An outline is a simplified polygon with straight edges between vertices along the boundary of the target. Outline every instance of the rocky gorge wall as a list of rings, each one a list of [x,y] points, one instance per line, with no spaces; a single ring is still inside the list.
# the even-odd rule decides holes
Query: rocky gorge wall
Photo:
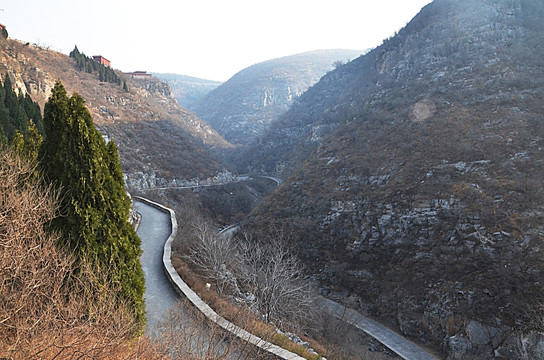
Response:
[[[332,72],[301,97],[300,101],[274,128],[278,131],[263,139],[253,153],[273,161],[266,165],[270,172],[281,167],[291,177],[253,213],[247,227],[261,230],[282,225],[293,233],[305,262],[325,295],[384,320],[407,335],[436,348],[451,359],[535,359],[544,357],[542,310],[543,287],[540,280],[544,270],[541,251],[544,241],[542,178],[544,173],[543,90],[543,35],[544,3],[535,0],[499,1],[437,0],[423,9],[398,35],[384,41],[382,46]]]

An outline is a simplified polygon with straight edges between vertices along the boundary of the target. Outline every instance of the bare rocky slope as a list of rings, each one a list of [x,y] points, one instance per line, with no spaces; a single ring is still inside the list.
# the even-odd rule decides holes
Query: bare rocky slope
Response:
[[[542,190],[544,171],[544,2],[537,0],[436,0],[424,8],[404,29],[374,50],[324,76],[238,160],[242,169],[261,169],[290,178],[252,212],[246,227],[260,231],[279,226],[292,233],[301,255],[324,294],[385,321],[408,336],[435,348],[451,359],[544,359],[544,284],[544,195]]]
[[[230,142],[236,144],[246,144],[264,131],[271,122],[287,111],[294,101],[305,91],[314,84],[327,72],[333,69],[335,62],[345,62],[360,55],[362,51],[348,50],[319,50],[270,60],[253,65],[237,73],[230,79],[190,106],[197,115],[208,123]]]
[[[84,98],[96,125],[105,137],[114,139],[119,148],[122,165],[129,185],[136,188],[163,185],[170,183],[182,184],[186,182],[215,177],[230,176],[216,153],[232,146],[208,125],[193,114],[180,106],[176,101],[170,87],[157,79],[135,80],[117,71],[118,75],[127,83],[129,91],[125,92],[120,85],[99,81],[98,74],[90,74],[76,69],[75,62],[66,55],[37,46],[15,40],[0,38],[0,74],[8,73],[18,91],[28,94],[43,107],[56,80],[61,80],[69,93],[77,92]]]

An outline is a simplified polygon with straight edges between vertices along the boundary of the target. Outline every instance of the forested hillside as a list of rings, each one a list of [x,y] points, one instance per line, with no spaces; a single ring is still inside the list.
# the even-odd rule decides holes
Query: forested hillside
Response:
[[[544,110],[543,101],[544,77],[541,70],[544,65],[544,3],[534,0],[499,1],[437,0],[424,8],[403,30],[371,52],[331,72],[314,86],[239,159],[243,169],[264,169],[290,178],[254,211],[247,227],[256,230],[283,227],[297,238],[300,252],[320,284],[321,292],[390,323],[406,335],[432,345],[452,359],[539,358],[543,355],[539,348],[544,328],[541,309],[544,292],[539,280],[544,272],[541,250],[544,240],[542,178],[544,171]]]
[[[9,39],[0,39],[0,73],[9,73],[16,93],[24,97],[28,93],[42,108],[50,94],[56,80],[61,80],[69,94],[76,92],[84,99],[96,125],[105,137],[115,139],[119,149],[122,167],[130,185],[137,188],[162,185],[175,181],[188,181],[194,179],[205,179],[223,173],[226,169],[216,152],[231,146],[205,123],[189,112],[178,105],[168,85],[156,79],[138,81],[110,68],[107,73],[113,72],[122,81],[104,82],[106,74],[101,80],[100,70],[88,72],[81,61],[51,50]]]
[[[39,133],[43,134],[43,124],[41,110],[38,104],[33,101],[29,95],[16,94],[12,87],[12,82],[7,72],[4,77],[3,84],[0,80],[0,143],[6,144],[12,141],[17,133],[24,135],[29,131],[29,125],[35,127]]]
[[[76,45],[75,48],[70,52],[69,56],[76,61],[76,65],[77,69],[81,71],[85,71],[91,74],[98,74],[99,80],[102,82],[110,82],[115,83],[121,86],[121,79],[115,72],[111,67],[107,66],[96,61],[92,58],[87,56],[79,51]],[[124,90],[128,91],[125,80],[124,85]]]

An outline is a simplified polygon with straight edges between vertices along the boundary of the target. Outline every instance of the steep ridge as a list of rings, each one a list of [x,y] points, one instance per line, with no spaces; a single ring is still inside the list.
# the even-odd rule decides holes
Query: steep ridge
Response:
[[[322,293],[390,323],[405,334],[435,347],[452,359],[535,359],[544,357],[543,286],[544,195],[541,188],[544,171],[544,73],[544,3],[537,0],[437,0],[424,8],[404,29],[371,52],[331,72],[305,94],[246,155],[252,160],[243,165],[259,166],[258,158],[264,159],[267,171],[293,175],[254,211],[246,227],[260,231],[279,226],[291,232],[308,267],[320,285]]]
[[[189,107],[199,116],[206,121],[229,141],[238,144],[246,144],[266,129],[269,123],[283,114],[300,95],[316,82],[327,72],[333,69],[335,62],[344,62],[360,55],[362,51],[348,50],[319,50],[270,60],[253,65],[239,72],[226,82]]]
[[[112,83],[100,82],[97,75],[77,70],[74,61],[66,55],[37,46],[15,40],[1,38],[0,43],[0,73],[10,75],[16,88],[23,93],[28,93],[43,107],[56,80],[61,80],[68,92],[77,92],[85,99],[96,125],[106,137],[115,139],[119,148],[123,169],[129,178],[129,183],[135,186],[152,186],[178,179],[208,178],[224,171],[225,167],[213,151],[232,146],[220,136],[204,122],[178,105],[168,85],[156,79],[136,80],[119,72],[116,73],[127,83],[129,91],[124,91],[122,86]]]
[[[529,63],[538,61],[538,54],[532,52],[539,49],[538,42],[538,11],[531,13],[523,12],[524,19],[519,18],[522,7],[520,3],[509,10],[503,10],[510,6],[501,1],[496,4],[496,14],[483,13],[479,1],[472,4],[439,1],[425,8],[396,36],[385,40],[381,46],[327,74],[298,99],[284,116],[270,124],[270,129],[249,145],[246,151],[239,156],[238,163],[242,171],[255,168],[286,177],[319,146],[324,138],[336,129],[338,124],[352,119],[368,102],[374,103],[389,98],[388,109],[395,105],[393,100],[400,94],[405,86],[419,84],[419,89],[415,89],[407,96],[422,97],[436,89],[452,95],[457,93],[459,98],[480,94],[480,88],[486,88],[482,82],[501,77],[514,76],[511,69],[504,74],[494,73],[500,62],[499,54],[503,53],[504,61],[522,64],[525,56],[530,56]],[[523,22],[537,38],[524,39],[532,43],[519,44],[519,22]],[[522,70],[518,82],[531,81],[533,69]],[[458,79],[456,83],[446,82],[450,76]],[[508,94],[501,88],[502,97],[508,98]],[[493,17],[502,17],[499,23]],[[469,12],[465,14],[460,13],[459,9]],[[446,13],[452,19],[444,19]]]

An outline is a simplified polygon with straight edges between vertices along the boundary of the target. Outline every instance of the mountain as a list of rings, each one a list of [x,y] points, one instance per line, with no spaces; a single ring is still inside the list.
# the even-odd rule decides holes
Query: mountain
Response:
[[[544,194],[542,190],[544,171],[544,2],[537,0],[434,0],[396,35],[371,51],[329,73],[300,97],[287,113],[271,125],[239,160],[243,169],[263,169],[289,178],[253,211],[245,226],[256,233],[279,227],[291,235],[312,276],[319,285],[321,293],[378,318],[451,359],[544,359],[544,288],[541,281],[544,274]]]
[[[230,79],[201,99],[190,106],[198,116],[207,122],[231,143],[240,144],[246,144],[266,129],[269,123],[284,113],[300,95],[316,82],[327,72],[334,68],[334,63],[338,64],[360,55],[362,51],[348,50],[318,50],[271,60],[253,65],[237,73]]]
[[[185,108],[191,108],[192,104],[203,97],[216,88],[222,83],[220,82],[211,80],[207,80],[189,76],[169,73],[153,73],[154,76],[168,83],[170,86],[178,103]]]
[[[113,138],[118,145],[123,169],[129,186],[139,187],[156,186],[167,182],[209,178],[224,172],[226,168],[216,153],[232,146],[206,124],[193,114],[178,105],[169,86],[157,79],[136,80],[118,71],[116,72],[127,85],[128,92],[116,83],[100,82],[99,75],[77,70],[76,61],[63,54],[37,46],[10,39],[0,39],[0,74],[9,73],[16,90],[24,94],[28,93],[43,107],[56,80],[60,79],[69,93],[77,92],[84,98],[96,125],[106,138]]]

